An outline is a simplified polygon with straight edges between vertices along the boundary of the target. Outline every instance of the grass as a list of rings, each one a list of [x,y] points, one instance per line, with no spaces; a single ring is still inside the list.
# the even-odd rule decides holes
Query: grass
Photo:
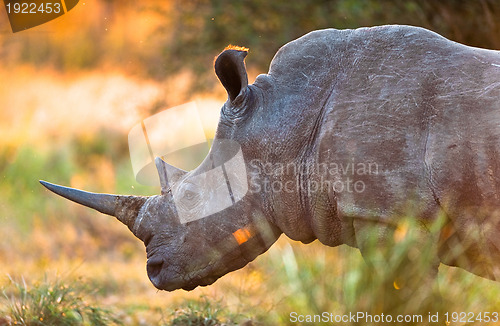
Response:
[[[234,325],[239,325],[243,321],[247,325],[251,325],[252,323],[251,319],[248,319],[241,315],[237,315],[228,313],[227,308],[223,307],[221,302],[205,296],[201,296],[198,300],[188,300],[181,304],[179,308],[175,309],[167,320],[163,325],[166,326],[210,326],[221,325],[221,324],[229,326]]]
[[[4,321],[9,324],[27,326],[51,326],[90,325],[94,326],[115,325],[121,324],[119,320],[113,316],[111,311],[96,305],[87,303],[83,297],[92,295],[92,291],[90,291],[85,283],[77,283],[71,282],[68,284],[59,279],[51,282],[47,281],[30,286],[27,285],[24,279],[18,282],[9,277],[10,284],[3,289],[3,309]]]

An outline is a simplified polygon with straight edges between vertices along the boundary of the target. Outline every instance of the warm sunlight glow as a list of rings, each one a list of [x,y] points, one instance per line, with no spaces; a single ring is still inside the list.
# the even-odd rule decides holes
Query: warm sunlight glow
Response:
[[[244,47],[235,45],[231,45],[231,44],[227,46],[224,50],[232,50],[243,51],[248,52],[249,50],[249,48]]]

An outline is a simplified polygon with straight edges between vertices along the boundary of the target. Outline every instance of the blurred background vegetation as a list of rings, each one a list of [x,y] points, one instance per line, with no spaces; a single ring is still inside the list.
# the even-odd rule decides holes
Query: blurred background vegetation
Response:
[[[209,131],[214,133],[219,107],[225,100],[225,93],[213,73],[213,59],[228,43],[250,47],[247,63],[251,82],[257,74],[266,72],[274,53],[284,44],[312,30],[323,28],[351,28],[384,24],[406,24],[426,27],[460,43],[500,50],[500,0],[461,1],[457,0],[428,1],[374,0],[249,1],[195,0],[178,1],[81,0],[74,9],[55,21],[12,35],[5,10],[0,13],[0,325],[18,324],[29,325],[107,325],[121,322],[126,325],[251,324],[290,324],[288,314],[292,311],[314,314],[326,311],[337,313],[367,309],[377,300],[375,285],[362,283],[365,267],[357,251],[346,248],[327,248],[316,243],[304,246],[282,238],[269,252],[242,270],[228,275],[210,287],[188,292],[163,293],[155,290],[146,277],[144,248],[127,229],[112,219],[50,195],[37,182],[42,179],[94,191],[129,194],[155,194],[159,190],[142,186],[135,182],[128,154],[127,133],[139,121],[162,109],[194,100],[206,110],[203,120],[209,122]],[[438,283],[455,311],[499,311],[500,288],[497,284],[452,268],[442,267]],[[413,246],[410,239],[404,242],[403,252]]]
[[[83,4],[62,21],[51,23],[53,28],[46,25],[28,32],[10,35],[5,13],[0,18],[4,33],[1,38],[2,50],[0,54],[5,64],[29,63],[36,66],[51,67],[58,70],[79,69],[93,69],[105,65],[109,65],[144,76],[162,80],[173,73],[185,70],[195,73],[198,87],[212,87],[216,82],[212,77],[212,60],[227,44],[232,43],[250,48],[253,54],[248,61],[249,67],[262,72],[266,71],[270,61],[280,46],[312,30],[332,27],[341,29],[386,24],[406,24],[428,28],[452,40],[469,45],[500,50],[500,2],[496,0],[479,0],[471,1],[449,0],[440,1],[422,0],[313,0],[305,2],[289,1],[198,0],[178,1],[154,1],[140,2],[128,0],[98,0]],[[83,6],[87,6],[86,14],[82,14]]]

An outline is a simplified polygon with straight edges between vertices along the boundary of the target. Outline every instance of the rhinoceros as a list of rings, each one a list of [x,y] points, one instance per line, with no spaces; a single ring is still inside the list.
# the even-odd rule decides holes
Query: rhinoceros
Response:
[[[147,251],[147,273],[155,288],[170,291],[210,285],[225,274],[243,267],[268,249],[283,233],[291,239],[307,243],[317,240],[327,246],[349,245],[360,249],[362,254],[370,250],[369,234],[377,234],[379,246],[388,243],[389,231],[405,216],[413,216],[424,240],[436,244],[435,256],[430,257],[435,274],[440,263],[460,267],[485,278],[500,280],[500,52],[461,45],[423,28],[392,25],[350,30],[325,29],[311,32],[281,47],[271,62],[268,74],[260,74],[249,86],[244,60],[248,53],[246,48],[230,47],[219,54],[214,63],[216,74],[229,96],[222,108],[214,142],[206,159],[194,170],[187,172],[169,165],[160,158],[156,159],[162,190],[161,195],[146,197],[91,193],[40,181],[46,188],[68,199],[118,218],[143,242]],[[438,233],[431,232],[429,226],[443,216],[444,220]],[[234,164],[230,161],[235,157],[241,158]]]

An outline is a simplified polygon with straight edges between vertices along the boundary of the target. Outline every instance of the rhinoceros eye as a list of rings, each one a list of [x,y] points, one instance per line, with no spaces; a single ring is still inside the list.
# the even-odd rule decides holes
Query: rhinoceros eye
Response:
[[[182,192],[181,203],[184,209],[191,210],[198,206],[200,201],[200,195],[196,186],[191,184],[187,184],[183,190]]]
[[[184,198],[188,200],[193,200],[195,197],[196,195],[197,194],[191,191],[187,190],[184,194]]]

